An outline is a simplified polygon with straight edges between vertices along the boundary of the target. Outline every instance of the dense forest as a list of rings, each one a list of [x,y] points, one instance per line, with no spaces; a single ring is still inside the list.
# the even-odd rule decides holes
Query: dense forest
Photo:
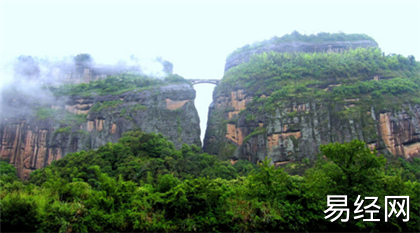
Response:
[[[1,161],[1,221],[2,231],[93,232],[126,231],[309,231],[418,231],[420,223],[420,160],[415,158],[412,163],[402,160],[387,161],[384,157],[373,152],[362,142],[356,140],[342,144],[336,143],[321,146],[318,160],[302,175],[292,175],[281,168],[270,167],[268,159],[257,165],[242,160],[233,165],[226,161],[221,161],[214,156],[203,153],[199,147],[184,144],[180,150],[176,150],[173,144],[160,135],[133,131],[125,134],[118,143],[110,143],[95,150],[72,153],[44,168],[31,173],[29,181],[22,182],[16,176],[16,169],[5,161]],[[327,195],[347,195],[350,214],[348,222],[326,220]],[[403,222],[403,216],[392,216],[384,223],[385,207],[384,196],[401,196],[410,196],[410,218],[408,222]],[[361,219],[354,219],[355,203],[359,194],[361,198],[378,197],[379,212],[374,215],[380,222],[366,222]],[[367,210],[363,218],[368,219],[370,215]],[[366,199],[365,206],[371,201]]]

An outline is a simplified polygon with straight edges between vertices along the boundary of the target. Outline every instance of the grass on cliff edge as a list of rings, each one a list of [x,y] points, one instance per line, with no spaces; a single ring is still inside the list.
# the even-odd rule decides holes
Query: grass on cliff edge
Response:
[[[303,35],[296,31],[295,31],[290,34],[287,34],[281,37],[276,36],[268,40],[253,43],[252,45],[248,44],[242,47],[235,50],[235,51],[228,55],[227,59],[237,54],[247,51],[253,50],[264,47],[269,45],[276,44],[291,42],[297,42],[320,43],[327,42],[344,41],[348,41],[367,40],[371,41],[377,44],[377,42],[371,37],[364,34],[356,34],[334,33],[329,33],[323,32],[316,34],[307,35]]]
[[[182,77],[175,74],[171,74],[162,79],[150,77],[145,75],[129,73],[124,73],[114,76],[110,76],[106,78],[93,81],[88,83],[72,84],[65,84],[58,87],[53,87],[51,86],[47,88],[56,96],[78,96],[87,97],[93,95],[118,95],[131,90],[139,89],[144,90],[153,87],[177,83],[190,83]]]

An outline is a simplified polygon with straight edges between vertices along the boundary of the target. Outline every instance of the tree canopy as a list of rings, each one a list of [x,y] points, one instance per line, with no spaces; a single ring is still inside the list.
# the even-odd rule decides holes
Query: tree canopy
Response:
[[[357,141],[342,144],[338,143],[320,146],[321,153],[318,162],[302,176],[290,175],[282,169],[270,165],[270,160],[264,160],[258,167],[243,160],[234,165],[202,152],[199,147],[184,144],[180,150],[176,150],[172,144],[160,135],[137,131],[128,133],[117,143],[109,143],[97,150],[83,151],[66,155],[63,159],[55,161],[49,166],[32,173],[29,182],[16,181],[12,166],[1,161],[1,222],[3,231],[48,231],[71,232],[138,231],[407,231],[417,231],[420,219],[416,214],[420,209],[419,179],[410,180],[402,174],[411,173],[411,169],[397,164],[386,168],[384,158],[371,152],[363,142]],[[379,219],[384,217],[384,195],[410,195],[410,222],[405,222],[394,216],[390,222],[367,222],[351,219],[346,223],[340,221],[332,222],[325,218],[324,212],[327,208],[327,195],[347,195],[350,209],[359,194],[363,197],[377,196],[380,208]]]

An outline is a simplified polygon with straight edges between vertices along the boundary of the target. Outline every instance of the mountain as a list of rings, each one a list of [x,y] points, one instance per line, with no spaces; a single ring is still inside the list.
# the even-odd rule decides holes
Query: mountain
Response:
[[[21,80],[10,85],[3,92],[3,103],[0,127],[1,143],[0,154],[2,158],[13,164],[17,169],[19,178],[28,179],[31,171],[42,168],[54,161],[64,157],[67,153],[83,150],[96,149],[109,142],[117,142],[124,132],[137,129],[146,132],[162,133],[166,137],[179,149],[183,143],[201,145],[198,113],[194,105],[195,91],[189,83],[180,76],[171,74],[171,65],[165,77],[155,78],[143,75],[133,69],[123,72],[110,66],[88,67],[84,64],[52,67],[49,76],[40,75],[34,60],[28,64],[26,57],[25,66],[28,74],[19,76]]]
[[[373,40],[364,35],[324,34],[304,36],[295,32],[289,35],[237,49],[227,60],[242,53],[244,59],[227,69],[223,79],[214,91],[204,149],[212,154],[205,153],[200,146],[198,120],[193,103],[195,92],[186,80],[169,72],[161,76],[146,75],[137,67],[118,69],[94,66],[88,55],[78,55],[74,65],[58,70],[53,68],[51,74],[29,57],[21,57],[14,81],[3,91],[0,132],[2,136],[0,168],[0,222],[3,231],[36,232],[202,232],[206,231],[229,232],[416,232],[420,225],[420,207],[419,108],[420,65],[412,56],[384,55]],[[296,49],[292,52],[272,51],[268,48],[301,42],[316,48],[322,44],[331,49],[317,51]],[[352,44],[345,49],[334,49],[329,44]],[[358,39],[369,42],[358,43]]]
[[[371,149],[375,148],[385,155],[409,158],[420,156],[420,63],[415,61],[413,55],[407,58],[399,55],[386,55],[377,47],[377,43],[367,35],[351,34],[335,34],[323,33],[308,36],[296,33],[245,46],[236,50],[227,58],[224,77],[213,93],[213,102],[209,109],[209,119],[204,142],[204,152],[216,154],[223,159],[231,158],[233,162],[239,159],[245,159],[255,163],[268,157],[277,165],[314,158],[317,154],[320,145],[332,142],[346,142],[356,139],[366,142]]]

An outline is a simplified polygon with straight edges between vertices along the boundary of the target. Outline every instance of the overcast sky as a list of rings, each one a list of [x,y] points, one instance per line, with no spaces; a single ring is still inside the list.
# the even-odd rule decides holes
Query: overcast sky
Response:
[[[174,64],[174,72],[186,78],[222,78],[226,56],[238,47],[275,36],[282,36],[296,30],[303,34],[310,34],[324,32],[364,33],[374,38],[385,53],[394,53],[406,56],[413,54],[418,62],[420,58],[420,0],[404,1],[269,1],[263,2],[227,1],[208,1],[204,2],[180,1],[171,2],[121,1],[7,1],[1,0],[1,57],[3,63],[22,54],[36,56],[60,57],[89,52],[97,62],[114,63],[120,59],[128,59],[131,54],[144,58],[160,56]],[[199,92],[211,98],[211,86],[206,86]],[[204,96],[196,100],[196,104],[204,103]]]

